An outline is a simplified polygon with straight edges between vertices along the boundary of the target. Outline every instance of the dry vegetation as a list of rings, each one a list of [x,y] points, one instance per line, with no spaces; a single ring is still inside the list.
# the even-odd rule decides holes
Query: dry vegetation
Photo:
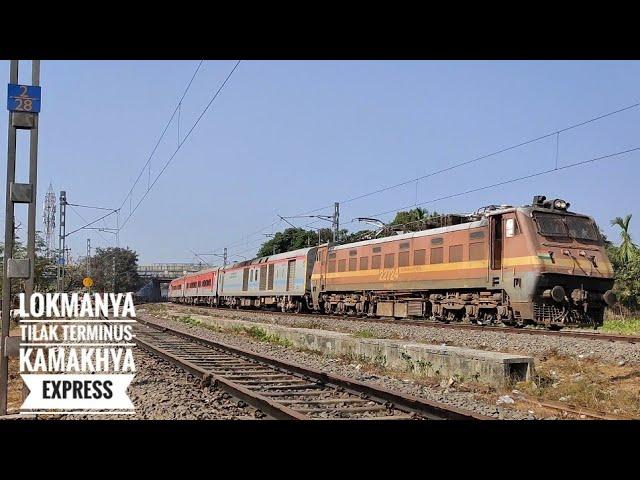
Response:
[[[627,417],[640,418],[640,369],[636,366],[615,365],[607,363],[601,363],[591,359],[583,359],[561,356],[551,351],[547,356],[536,360],[536,378],[529,382],[521,382],[515,385],[516,389],[535,398],[546,401],[556,401],[571,407],[580,407],[606,414]]]

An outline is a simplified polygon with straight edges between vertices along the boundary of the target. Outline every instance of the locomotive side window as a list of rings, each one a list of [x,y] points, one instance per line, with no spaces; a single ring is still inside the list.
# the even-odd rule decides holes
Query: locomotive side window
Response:
[[[430,263],[433,264],[438,264],[443,263],[443,247],[438,247],[434,248],[431,248],[431,252]]]
[[[360,257],[360,270],[367,270],[368,268],[368,257]]]
[[[409,265],[409,252],[407,251],[403,251],[398,254],[398,266],[400,267],[404,267]]]
[[[474,232],[471,232],[469,235],[470,240],[472,240],[483,239],[485,235],[483,231],[478,231]]]
[[[434,245],[442,245],[443,243],[443,238],[441,237],[437,237],[439,238],[435,238],[431,239],[431,244]]]
[[[380,269],[381,267],[381,255],[373,255],[372,258],[371,268],[374,269]]]
[[[449,262],[462,262],[463,260],[463,245],[454,245],[449,247]]]
[[[519,230],[517,222],[515,218],[508,218],[505,222],[505,236],[508,237],[512,237],[519,234]]]
[[[395,254],[391,253],[393,254],[386,254],[385,256],[384,263],[384,267],[387,268],[393,268],[395,265]]]
[[[346,269],[346,259],[340,259],[342,260],[338,260],[338,272],[344,272]]]
[[[353,271],[357,270],[357,260],[359,260],[355,257],[353,257],[349,259],[349,271]]]
[[[424,249],[414,250],[414,265],[424,265],[426,262],[426,250]]]
[[[476,260],[481,260],[485,259],[485,246],[483,242],[478,242],[474,243],[469,243],[469,258],[471,261]]]

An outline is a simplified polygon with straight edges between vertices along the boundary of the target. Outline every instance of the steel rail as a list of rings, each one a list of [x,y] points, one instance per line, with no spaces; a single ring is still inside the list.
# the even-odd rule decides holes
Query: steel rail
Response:
[[[488,331],[492,332],[527,335],[535,335],[573,338],[615,342],[624,342],[634,344],[640,343],[640,336],[601,333],[571,330],[548,330],[537,327],[524,327],[492,326],[461,323],[446,323],[429,320],[404,320],[362,317],[350,315],[329,315],[322,313],[298,313],[263,310],[252,310],[246,309],[234,310],[227,307],[214,307],[177,303],[171,303],[171,305],[200,309],[207,311],[214,309],[222,311],[227,310],[238,312],[260,313],[298,317],[306,316],[320,319],[324,318],[345,320],[352,319],[357,321],[390,325],[403,325],[449,329]]]
[[[201,380],[204,385],[214,385],[276,419],[318,419],[317,414],[326,414],[331,419],[360,419],[359,413],[379,412],[382,416],[364,417],[368,419],[412,419],[484,420],[489,417],[452,406],[370,385],[359,381],[321,371],[188,333],[159,324],[139,316],[136,320],[144,327],[137,329],[134,341],[141,347],[177,365]]]

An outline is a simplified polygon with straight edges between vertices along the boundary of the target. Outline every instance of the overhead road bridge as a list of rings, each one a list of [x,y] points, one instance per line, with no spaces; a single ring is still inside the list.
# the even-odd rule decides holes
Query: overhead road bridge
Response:
[[[162,289],[161,284],[166,284],[173,280],[189,273],[196,272],[204,268],[204,265],[197,263],[158,263],[154,264],[140,265],[137,268],[138,276],[150,282],[138,292],[139,296],[149,301],[158,301],[162,300]]]

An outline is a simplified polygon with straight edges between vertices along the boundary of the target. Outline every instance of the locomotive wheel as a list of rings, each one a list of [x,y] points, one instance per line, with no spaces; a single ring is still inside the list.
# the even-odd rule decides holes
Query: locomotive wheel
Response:
[[[296,302],[295,313],[302,313],[303,309],[303,305],[302,301],[298,301]]]

